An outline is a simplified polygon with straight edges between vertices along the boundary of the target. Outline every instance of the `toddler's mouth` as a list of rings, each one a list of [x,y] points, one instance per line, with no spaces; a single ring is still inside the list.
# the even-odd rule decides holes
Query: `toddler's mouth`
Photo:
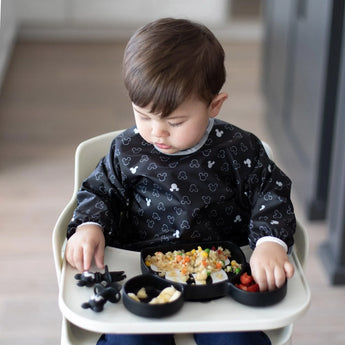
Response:
[[[172,146],[161,143],[155,143],[155,146],[160,149],[162,150],[166,150],[172,148],[170,147]]]

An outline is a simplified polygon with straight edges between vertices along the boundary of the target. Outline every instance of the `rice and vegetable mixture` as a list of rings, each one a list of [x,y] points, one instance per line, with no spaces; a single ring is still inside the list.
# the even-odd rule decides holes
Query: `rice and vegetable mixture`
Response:
[[[231,257],[230,251],[219,246],[218,248],[213,247],[204,249],[198,245],[198,248],[190,251],[179,250],[171,251],[164,253],[158,251],[153,255],[148,255],[145,260],[145,264],[154,271],[159,272],[159,274],[169,280],[177,282],[197,284],[206,284],[206,280],[211,279],[213,283],[228,279],[227,272],[238,273],[242,266],[234,260],[230,261]]]

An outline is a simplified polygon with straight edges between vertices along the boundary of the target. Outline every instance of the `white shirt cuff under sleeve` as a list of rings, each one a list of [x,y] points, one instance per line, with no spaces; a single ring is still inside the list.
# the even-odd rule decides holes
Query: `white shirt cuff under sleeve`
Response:
[[[279,244],[284,248],[287,253],[288,251],[288,247],[285,242],[280,239],[276,237],[270,236],[263,236],[265,237],[261,237],[256,243],[256,246],[258,246],[263,243],[266,242],[273,242]]]
[[[84,226],[85,225],[98,225],[102,230],[103,232],[103,228],[99,223],[90,221],[88,222],[83,223],[76,227],[78,228],[75,229],[78,229]]]

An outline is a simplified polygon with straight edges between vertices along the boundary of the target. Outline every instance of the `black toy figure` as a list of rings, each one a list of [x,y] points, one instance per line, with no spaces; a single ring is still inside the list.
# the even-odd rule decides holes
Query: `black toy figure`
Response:
[[[102,283],[106,286],[114,282],[119,281],[120,281],[126,278],[125,272],[123,271],[116,271],[110,272],[108,271],[108,267],[106,264],[105,269],[105,273],[95,272],[96,273],[86,271],[81,274],[77,274],[74,276],[77,281],[78,279],[77,285],[80,286],[84,286],[91,287],[95,284],[98,283]]]
[[[120,289],[121,291],[121,285],[115,282],[114,282],[104,287],[102,284],[96,284],[94,288],[94,295],[90,298],[89,302],[82,304],[82,308],[86,309],[89,308],[96,312],[100,312],[104,309],[104,304],[108,301],[112,303],[117,303],[121,298]]]

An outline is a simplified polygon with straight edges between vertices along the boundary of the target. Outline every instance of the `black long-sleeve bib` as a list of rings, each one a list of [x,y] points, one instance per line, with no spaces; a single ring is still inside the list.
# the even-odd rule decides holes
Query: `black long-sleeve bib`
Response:
[[[88,221],[97,222],[103,227],[107,245],[137,250],[149,246],[180,242],[199,242],[213,240],[230,240],[240,245],[248,243],[254,248],[258,238],[265,236],[274,236],[280,238],[290,247],[293,243],[293,234],[295,230],[295,218],[290,198],[291,181],[268,157],[259,139],[252,134],[220,120],[215,120],[213,127],[204,145],[194,153],[183,155],[168,155],[161,153],[139,135],[135,127],[130,128],[114,139],[109,152],[100,162],[96,169],[83,183],[78,196],[78,205],[68,229],[68,238],[74,233],[77,226]]]

